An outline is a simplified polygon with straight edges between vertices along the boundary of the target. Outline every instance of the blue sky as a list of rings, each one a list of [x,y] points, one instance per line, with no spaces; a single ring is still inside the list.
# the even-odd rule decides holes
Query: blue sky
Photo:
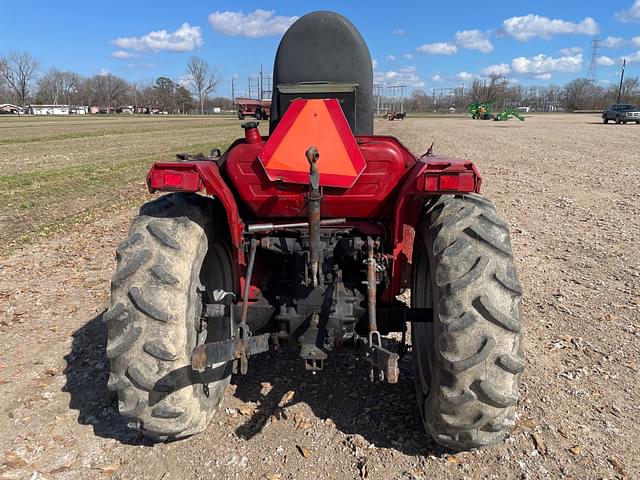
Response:
[[[27,50],[41,61],[43,72],[52,67],[76,71],[87,76],[107,71],[131,80],[150,82],[162,75],[181,80],[190,55],[200,55],[218,70],[221,81],[217,94],[230,95],[230,78],[236,76],[240,91],[246,88],[247,76],[259,70],[260,64],[270,72],[279,38],[295,17],[316,10],[334,10],[348,17],[358,28],[368,43],[375,65],[376,81],[389,84],[406,84],[410,89],[421,88],[430,92],[432,88],[453,87],[496,71],[523,85],[563,84],[572,79],[586,75],[589,64],[592,38],[597,34],[601,40],[598,74],[599,81],[616,83],[622,56],[628,59],[628,75],[640,75],[640,0],[595,1],[557,0],[520,1],[516,0],[436,2],[418,1],[390,2],[300,1],[237,2],[227,1],[130,1],[111,0],[107,2],[76,1],[1,0],[0,17],[4,20],[0,32],[0,55],[15,50]]]

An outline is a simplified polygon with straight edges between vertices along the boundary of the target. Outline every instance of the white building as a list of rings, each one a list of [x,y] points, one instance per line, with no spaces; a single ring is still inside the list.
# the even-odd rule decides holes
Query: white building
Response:
[[[29,105],[27,108],[28,112],[33,115],[68,115],[70,110],[68,105]]]
[[[31,105],[26,108],[27,113],[34,115],[58,115],[81,114],[85,114],[89,113],[89,106],[61,105]]]

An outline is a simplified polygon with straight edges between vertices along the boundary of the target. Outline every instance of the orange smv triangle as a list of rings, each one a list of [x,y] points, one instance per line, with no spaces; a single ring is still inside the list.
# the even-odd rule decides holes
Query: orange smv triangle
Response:
[[[275,130],[260,153],[259,158],[270,180],[292,183],[309,183],[309,164],[306,158],[306,151],[312,146],[316,147],[320,155],[317,164],[320,176],[320,185],[348,188],[352,186],[364,169],[365,165],[364,159],[338,101],[334,99],[318,100],[294,100],[283,116]]]

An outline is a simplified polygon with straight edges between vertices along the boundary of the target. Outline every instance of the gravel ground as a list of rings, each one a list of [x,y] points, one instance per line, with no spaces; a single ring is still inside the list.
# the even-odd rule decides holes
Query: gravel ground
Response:
[[[420,154],[435,140],[434,151],[475,160],[485,176],[484,190],[512,226],[513,244],[525,293],[524,305],[527,367],[522,387],[518,421],[513,435],[501,446],[453,455],[439,447],[423,432],[416,413],[410,353],[401,362],[401,381],[396,385],[369,385],[364,361],[348,349],[330,358],[326,371],[314,376],[305,373],[294,353],[276,352],[252,360],[249,376],[234,378],[223,409],[203,434],[175,443],[151,445],[130,430],[117,414],[115,398],[105,390],[109,367],[104,354],[106,331],[100,317],[108,304],[109,280],[115,264],[114,252],[136,210],[122,207],[85,225],[76,225],[0,259],[0,454],[0,478],[217,478],[298,479],[313,478],[428,479],[552,478],[601,479],[640,478],[640,390],[638,386],[640,319],[640,255],[638,251],[640,208],[637,149],[640,126],[600,125],[596,116],[531,116],[524,122],[495,123],[460,119],[411,119],[401,122],[378,122],[378,132],[395,135]]]

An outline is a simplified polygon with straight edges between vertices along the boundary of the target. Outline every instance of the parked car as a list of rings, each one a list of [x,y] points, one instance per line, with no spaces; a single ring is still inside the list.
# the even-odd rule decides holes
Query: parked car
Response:
[[[634,105],[628,104],[614,104],[603,112],[602,117],[603,123],[608,123],[609,120],[613,120],[618,124],[623,123],[625,124],[630,121],[635,121],[636,124],[640,124],[640,109]]]

